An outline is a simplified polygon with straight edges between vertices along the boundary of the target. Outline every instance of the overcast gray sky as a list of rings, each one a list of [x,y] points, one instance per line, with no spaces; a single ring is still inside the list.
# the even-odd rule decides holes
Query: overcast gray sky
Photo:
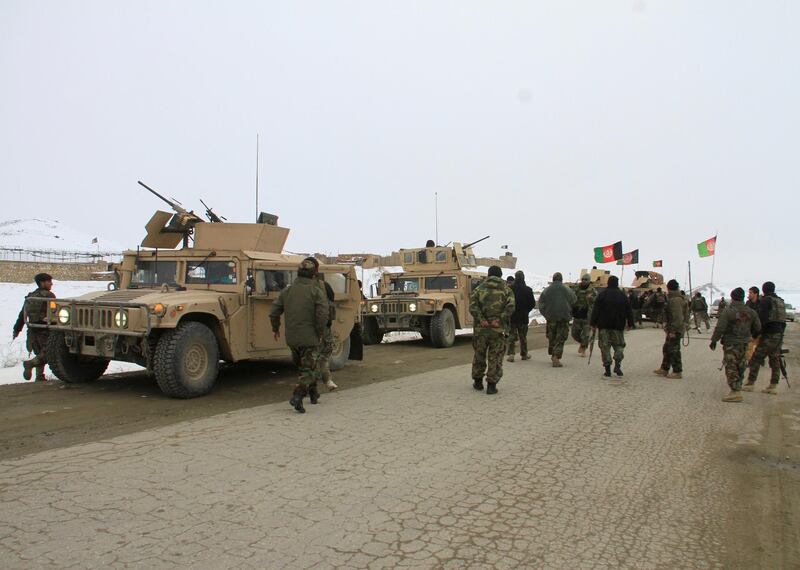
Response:
[[[142,238],[144,224],[159,203],[135,184],[138,178],[197,209],[200,196],[234,222],[254,218],[255,136],[260,133],[261,209],[276,213],[292,232],[287,248],[297,251],[385,251],[422,244],[434,234],[434,192],[439,192],[440,243],[492,236],[477,252],[497,255],[500,244],[509,244],[524,266],[535,273],[574,272],[592,265],[592,248],[622,239],[625,250],[640,248],[642,268],[663,257],[665,275],[684,279],[687,260],[693,260],[695,283],[707,281],[711,261],[698,259],[695,244],[719,231],[717,281],[800,283],[798,264],[800,81],[798,73],[800,2],[662,1],[436,2],[324,1],[254,2],[144,1],[1,1],[0,9],[0,183],[4,219],[32,215],[54,218],[134,246]]]

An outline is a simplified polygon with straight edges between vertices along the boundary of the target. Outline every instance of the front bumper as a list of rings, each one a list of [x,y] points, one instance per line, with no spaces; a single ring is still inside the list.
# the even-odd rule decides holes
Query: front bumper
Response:
[[[413,298],[415,299],[389,300],[372,300],[364,302],[362,312],[362,319],[369,317],[376,319],[379,329],[386,330],[405,331],[403,330],[419,331],[427,326],[427,320],[436,313],[436,305],[435,301]],[[412,306],[415,310],[411,310]]]

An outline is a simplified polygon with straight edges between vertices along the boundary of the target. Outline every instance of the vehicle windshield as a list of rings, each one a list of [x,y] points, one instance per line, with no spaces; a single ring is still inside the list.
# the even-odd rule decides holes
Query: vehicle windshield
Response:
[[[389,286],[389,290],[395,292],[415,292],[419,291],[419,278],[398,277],[391,279]]]
[[[237,278],[236,263],[233,261],[191,261],[187,263],[186,270],[186,284],[214,284],[231,285],[237,283]]]
[[[451,290],[457,288],[457,280],[455,276],[438,276],[434,277],[427,277],[425,280],[425,287],[427,291],[436,290]]]
[[[176,284],[177,261],[147,261],[139,260],[136,264],[131,279],[131,285],[135,287],[148,286],[159,286],[165,283],[170,284]]]

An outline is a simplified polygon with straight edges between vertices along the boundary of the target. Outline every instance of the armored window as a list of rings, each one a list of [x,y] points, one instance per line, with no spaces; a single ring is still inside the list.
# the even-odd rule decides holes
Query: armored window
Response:
[[[451,290],[457,288],[457,278],[454,276],[439,276],[435,277],[429,277],[425,279],[425,289],[429,291],[434,290]]]
[[[422,264],[426,264],[428,263],[428,259],[427,252],[424,250],[418,250],[416,255],[417,259],[417,262]]]
[[[338,273],[327,273],[322,275],[323,279],[331,286],[335,294],[343,294],[347,292],[347,287],[348,279],[346,274]]]
[[[435,254],[435,261],[438,262],[446,262],[447,260],[447,252],[445,251],[437,251]]]
[[[292,272],[285,270],[258,270],[256,273],[256,290],[257,294],[264,294],[272,292],[277,292],[282,290],[291,284],[292,280]]]
[[[131,284],[135,286],[150,285],[160,285],[165,283],[172,284],[176,283],[177,265],[177,261],[146,261],[138,260],[132,275]]]
[[[201,284],[234,285],[237,283],[237,269],[235,261],[207,261],[191,261],[187,262],[186,271],[186,284]]]
[[[419,278],[393,278],[390,283],[389,290],[397,292],[415,292],[419,291]]]
[[[403,263],[406,264],[413,264],[414,262],[414,254],[411,252],[405,252],[404,255],[404,259]]]

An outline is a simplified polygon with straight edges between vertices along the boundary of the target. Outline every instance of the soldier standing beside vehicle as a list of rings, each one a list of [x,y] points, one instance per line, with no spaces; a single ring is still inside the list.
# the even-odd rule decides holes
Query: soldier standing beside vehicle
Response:
[[[743,303],[744,295],[743,289],[737,288],[730,292],[731,304],[720,314],[709,345],[710,349],[715,351],[718,340],[722,341],[724,352],[724,362],[726,378],[730,389],[730,393],[721,399],[725,402],[742,402],[742,382],[746,361],[748,342],[759,334],[761,327],[758,316],[754,311]]]
[[[581,357],[585,357],[589,342],[591,332],[591,328],[589,324],[591,311],[596,297],[596,291],[591,285],[591,278],[588,273],[581,276],[581,281],[575,291],[576,301],[572,308],[572,313],[573,319],[571,331],[571,336],[579,345],[578,352]]]
[[[330,284],[323,280],[317,276],[324,290],[328,301],[329,316],[321,346],[319,364],[320,377],[330,391],[334,391],[338,387],[332,379],[330,367],[330,360],[333,350],[334,344],[334,340],[331,327],[336,317],[336,307],[334,302],[335,298],[334,292]]]
[[[696,330],[700,333],[700,324],[701,322],[705,324],[706,330],[710,330],[710,323],[708,313],[708,306],[705,299],[700,292],[696,292],[691,302],[691,308],[694,318]]]
[[[43,299],[56,298],[51,291],[53,284],[53,278],[49,274],[41,273],[34,277],[37,289],[28,294],[12,331],[12,340],[18,336],[27,322],[28,326],[26,346],[28,353],[34,353],[34,358],[23,361],[23,378],[31,381],[32,369],[36,371],[35,381],[47,381],[44,372],[46,362],[46,348],[48,337],[48,330],[44,328],[34,328],[29,324],[45,324],[48,310],[47,301],[37,301],[33,299]]]
[[[668,294],[666,306],[664,312],[664,320],[665,340],[662,350],[663,357],[661,367],[655,370],[655,374],[673,379],[682,379],[681,340],[685,332],[686,322],[686,305],[680,294],[678,281],[671,279],[667,285]]]
[[[497,266],[491,266],[488,271],[488,277],[472,292],[469,309],[474,319],[473,347],[474,351],[472,370],[473,387],[477,390],[483,390],[484,373],[487,381],[486,394],[497,394],[496,386],[503,374],[503,356],[506,351],[510,317],[514,313],[515,305],[514,295],[502,279],[502,270]]]
[[[551,354],[552,367],[562,367],[561,361],[564,344],[569,335],[569,323],[572,312],[572,307],[576,301],[576,296],[574,292],[563,284],[563,276],[559,271],[553,274],[553,281],[541,294],[539,300],[539,309],[546,320],[546,334],[548,341],[548,354]]]
[[[294,283],[282,291],[273,305],[270,315],[271,324],[275,340],[280,338],[281,315],[286,314],[286,341],[299,368],[299,383],[295,386],[290,403],[297,412],[304,413],[303,398],[308,395],[312,404],[316,404],[319,398],[317,383],[320,377],[319,364],[320,350],[329,318],[328,300],[323,289],[314,279],[318,271],[318,262],[311,257],[301,261]]]
[[[758,376],[760,367],[764,365],[766,357],[768,358],[771,374],[770,385],[761,392],[776,395],[781,372],[780,365],[781,350],[786,324],[786,314],[784,300],[775,294],[775,284],[769,280],[762,285],[763,295],[759,301],[757,310],[761,326],[761,330],[755,350],[750,361],[750,369],[747,382],[743,390],[752,391]]]
[[[525,282],[525,277],[523,271],[516,271],[512,288],[515,304],[515,309],[510,320],[510,332],[508,344],[508,362],[514,362],[515,346],[515,340],[519,338],[521,359],[526,360],[530,359],[527,343],[527,337],[529,325],[529,316],[530,312],[536,305],[534,295],[532,290]]]
[[[615,275],[608,278],[607,288],[599,293],[591,312],[591,327],[595,330],[599,329],[598,338],[598,345],[601,351],[605,377],[611,377],[612,349],[613,349],[614,372],[618,376],[622,377],[621,362],[624,357],[624,350],[625,346],[624,333],[625,328],[632,329],[634,325],[634,317],[629,299],[619,288],[619,280]]]
[[[634,322],[640,325],[642,321],[642,308],[641,299],[635,291],[631,290],[628,294],[628,297],[634,317]]]
[[[664,321],[664,313],[667,302],[667,298],[661,288],[659,286],[655,293],[650,298],[650,303],[651,301],[653,319],[657,328],[661,328]]]

